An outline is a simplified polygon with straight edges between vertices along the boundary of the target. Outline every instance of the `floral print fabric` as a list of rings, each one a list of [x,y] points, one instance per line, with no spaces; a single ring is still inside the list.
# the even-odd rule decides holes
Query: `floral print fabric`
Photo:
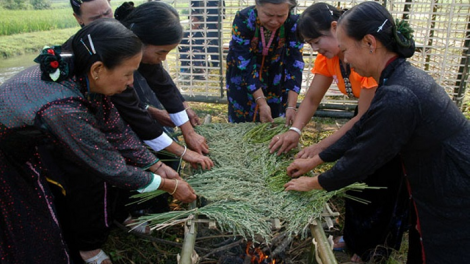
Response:
[[[275,33],[275,37],[269,49],[267,57],[262,55],[263,46],[260,35],[260,25],[256,8],[252,6],[238,12],[234,20],[232,30],[232,39],[230,43],[230,48],[227,58],[226,86],[227,90],[229,122],[244,122],[259,121],[259,116],[256,116],[256,104],[252,93],[261,88],[267,99],[273,117],[284,116],[287,103],[287,95],[290,90],[299,93],[301,88],[302,72],[304,65],[302,54],[303,44],[297,40],[295,32],[298,19],[298,15],[290,15],[285,22]]]

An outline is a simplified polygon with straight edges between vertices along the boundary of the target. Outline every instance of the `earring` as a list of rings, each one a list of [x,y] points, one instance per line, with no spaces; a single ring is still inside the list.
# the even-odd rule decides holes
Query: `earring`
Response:
[[[373,52],[371,48],[370,53],[372,53]]]
[[[94,76],[95,81],[96,80],[99,79],[99,76]]]

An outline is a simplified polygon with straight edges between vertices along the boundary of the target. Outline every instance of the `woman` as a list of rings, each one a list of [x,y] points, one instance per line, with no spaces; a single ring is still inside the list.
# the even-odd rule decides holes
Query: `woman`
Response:
[[[301,131],[310,120],[316,111],[322,99],[333,82],[334,81],[342,93],[353,98],[359,98],[358,103],[358,113],[338,131],[318,144],[309,147],[301,151],[297,156],[302,158],[311,157],[330,145],[339,138],[357,122],[365,111],[367,110],[374,95],[377,84],[373,79],[360,76],[344,62],[343,56],[338,47],[336,39],[336,31],[337,21],[343,12],[328,4],[324,3],[316,3],[306,9],[300,17],[297,28],[298,39],[303,39],[305,43],[310,44],[313,50],[318,52],[312,72],[314,77],[305,97],[300,106],[297,114],[292,126],[288,132],[273,138],[269,146],[272,154],[277,150],[277,154],[285,153],[297,146],[299,142]]]
[[[298,41],[295,34],[298,16],[290,13],[296,5],[296,0],[255,0],[256,5],[244,9],[238,12],[233,22],[232,35],[227,61],[226,83],[228,103],[228,112],[229,122],[272,122],[274,117],[286,116],[286,124],[290,125],[294,119],[298,94],[301,88],[303,64],[302,50],[303,44]]]
[[[333,81],[337,84],[340,91],[351,97],[359,98],[357,114],[335,133],[316,144],[305,148],[297,154],[295,158],[305,158],[312,157],[335,142],[349,130],[362,116],[366,112],[375,93],[377,85],[374,79],[360,76],[344,62],[344,57],[338,46],[336,38],[337,21],[342,14],[340,10],[326,3],[315,3],[304,11],[299,20],[297,30],[299,38],[310,44],[313,50],[320,52],[316,58],[314,67],[312,71],[315,75],[305,98],[302,102],[293,124],[289,131],[273,138],[269,145],[271,153],[275,152],[279,155],[290,150],[298,145],[301,131],[313,116],[325,94]],[[402,175],[399,159],[395,158],[372,174],[367,176],[365,183],[371,186],[387,187],[386,189],[376,190],[365,190],[360,193],[354,192],[349,194],[368,201],[369,205],[348,199],[345,200],[345,219],[343,231],[343,236],[335,239],[335,250],[342,250],[346,244],[353,255],[351,260],[357,262],[362,260],[367,261],[373,256],[387,258],[390,252],[389,248],[399,249],[406,224],[400,224],[407,215],[407,198],[406,193],[399,179]]]
[[[409,25],[403,22],[396,24],[393,18],[385,8],[376,2],[364,2],[354,7],[343,15],[338,23],[337,39],[345,60],[361,75],[373,77],[379,85],[369,109],[357,123],[341,139],[319,154],[309,159],[297,159],[286,169],[292,177],[300,176],[323,162],[338,161],[332,169],[316,177],[302,177],[292,180],[285,185],[286,190],[306,191],[313,189],[335,190],[359,180],[385,163],[396,155],[400,154],[409,189],[417,219],[416,227],[421,236],[422,255],[413,248],[414,242],[410,241],[410,251],[413,256],[423,257],[419,260],[414,259],[411,263],[422,261],[429,263],[465,263],[470,256],[469,250],[462,250],[470,247],[470,229],[468,225],[470,218],[470,196],[468,192],[470,185],[470,124],[451,100],[443,88],[436,84],[432,77],[410,65],[405,59],[414,53],[414,43]],[[361,162],[366,159],[370,162]]]
[[[73,63],[69,63],[60,56],[60,47],[48,48],[36,59],[40,66],[30,68],[20,73],[0,86],[0,166],[2,186],[1,198],[2,216],[0,220],[0,253],[3,263],[72,263],[60,230],[51,195],[46,182],[46,178],[60,186],[67,198],[78,200],[76,208],[70,208],[76,219],[77,229],[86,222],[97,220],[93,208],[101,207],[101,211],[107,211],[99,220],[108,225],[110,220],[107,189],[112,185],[122,188],[146,192],[158,189],[173,193],[176,198],[184,202],[193,201],[196,197],[190,186],[179,178],[177,174],[162,167],[162,162],[157,159],[143,146],[135,135],[121,120],[109,97],[126,89],[133,81],[133,72],[138,68],[142,55],[142,44],[136,36],[114,19],[105,19],[91,23],[80,30],[72,41]],[[103,242],[94,240],[95,230],[81,230],[83,241],[76,241],[83,246],[80,254],[85,261],[91,262],[94,256],[97,263],[110,263],[108,257],[96,245]],[[95,193],[96,186],[102,186],[103,192]]]
[[[140,38],[144,45],[143,50],[143,58],[138,70],[135,74],[134,88],[139,94],[140,101],[146,102],[148,95],[147,91],[155,95],[169,113],[172,122],[180,128],[189,150],[177,144],[159,128],[152,125],[153,130],[148,127],[153,123],[147,122],[135,125],[135,116],[127,98],[118,99],[113,97],[113,102],[118,108],[124,120],[129,123],[136,132],[143,135],[143,141],[157,151],[164,149],[181,157],[195,166],[199,164],[205,169],[209,169],[214,165],[209,158],[202,155],[209,152],[208,146],[204,137],[195,132],[187,113],[188,107],[184,105],[181,95],[167,71],[163,68],[162,64],[169,52],[177,47],[182,38],[183,31],[177,11],[169,5],[162,2],[149,2],[136,7],[126,18],[122,23],[129,28]]]
[[[146,82],[146,78],[152,79],[153,83],[153,87],[162,87],[161,90],[166,92],[165,99],[168,106],[169,102],[183,102],[183,108],[186,113],[178,113],[181,117],[179,121],[174,121],[178,124],[189,117],[190,124],[195,126],[200,124],[199,119],[195,113],[186,103],[168,74],[161,65],[156,65],[155,68],[150,70],[149,76],[144,76],[138,73],[134,76],[134,89],[130,88],[119,94],[112,96],[111,99],[117,108],[121,116],[131,127],[134,132],[147,144],[154,150],[158,152],[164,149],[190,163],[195,167],[199,164],[205,169],[210,169],[212,165],[210,159],[201,155],[208,152],[208,148],[204,138],[197,134],[192,127],[187,124],[182,128],[188,147],[193,150],[185,151],[185,147],[181,146],[173,141],[164,131],[165,129],[170,132],[167,127],[174,127],[175,124],[166,111],[157,108],[162,106],[155,94]],[[95,19],[102,17],[113,17],[113,13],[107,0],[101,0],[81,1],[71,0],[71,5],[78,22],[82,25],[86,25]],[[165,5],[160,9],[167,12],[159,12],[160,19],[165,19],[171,23],[162,24],[163,30],[173,27],[177,28],[182,26],[174,24],[174,14],[168,10],[168,5]],[[116,18],[120,20],[124,19],[135,9],[130,2],[125,2],[119,9],[119,14]],[[70,40],[62,46],[62,50],[70,50]],[[180,163],[168,161],[172,168],[177,169]],[[144,70],[145,65],[141,65],[140,70]],[[160,155],[166,159],[167,155]],[[170,97],[177,96],[176,100]],[[174,111],[174,107],[169,107]],[[158,31],[162,37],[161,31]],[[77,17],[81,18],[79,21]]]

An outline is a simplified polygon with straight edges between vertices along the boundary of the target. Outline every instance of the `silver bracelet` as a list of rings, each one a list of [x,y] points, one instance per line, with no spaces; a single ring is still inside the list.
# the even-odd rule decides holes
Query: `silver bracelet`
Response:
[[[297,109],[298,108],[289,106],[285,109],[294,109],[292,110],[297,111]]]
[[[184,145],[184,150],[181,155],[180,158],[184,158],[183,157],[187,151],[187,147],[185,146]]]
[[[293,127],[291,127],[288,129],[294,131],[299,134],[300,137],[301,135],[301,130],[297,128],[292,126]]]
[[[266,99],[266,97],[264,96],[260,96],[256,98],[255,99],[255,103],[260,99]]]

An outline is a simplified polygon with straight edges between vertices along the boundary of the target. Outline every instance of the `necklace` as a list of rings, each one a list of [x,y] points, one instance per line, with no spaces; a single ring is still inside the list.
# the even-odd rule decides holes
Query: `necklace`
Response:
[[[267,56],[268,54],[269,48],[271,45],[275,35],[276,30],[272,32],[271,31],[271,35],[268,43],[266,46],[265,38],[265,34],[264,29],[262,26],[260,29],[261,33],[262,43],[263,48],[262,52],[263,56]],[[267,31],[266,34],[267,36],[269,33],[269,31]]]
[[[346,92],[349,98],[353,98],[354,96],[352,89],[352,86],[349,79],[351,73],[350,66],[349,64],[344,65],[341,60],[339,60],[340,68],[342,77],[344,81],[345,87]]]

